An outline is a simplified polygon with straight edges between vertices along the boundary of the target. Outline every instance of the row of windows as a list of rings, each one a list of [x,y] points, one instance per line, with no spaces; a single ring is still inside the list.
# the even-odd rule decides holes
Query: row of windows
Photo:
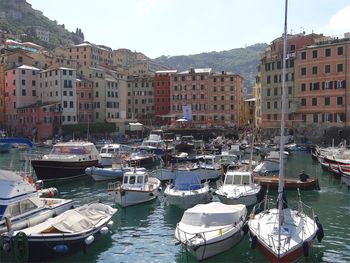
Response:
[[[336,68],[336,72],[339,73],[343,72],[344,69],[343,64],[337,64]],[[325,65],[324,69],[324,73],[328,74],[331,73],[331,65]],[[312,75],[317,75],[318,73],[318,66],[312,66],[311,71]],[[307,73],[307,69],[306,67],[302,67],[300,72],[302,76],[305,76]]]
[[[319,102],[318,104],[318,99],[317,97],[313,97],[312,99],[311,97],[311,105],[314,106],[322,106]],[[336,105],[343,105],[344,101],[344,98],[342,96],[338,96],[337,98],[336,96]],[[331,98],[329,97],[325,97],[323,98],[324,102],[323,106],[328,106],[331,104]],[[307,106],[307,98],[301,98],[300,105],[303,106]]]
[[[46,78],[49,76],[52,76],[53,75],[53,71],[49,71],[49,72],[40,73],[39,76],[41,78],[42,78],[44,74],[45,79]],[[62,70],[62,74],[65,76],[68,75],[72,76],[73,74],[73,70]],[[58,70],[55,70],[55,76],[59,75],[58,74]]]
[[[154,86],[153,82],[144,82],[146,83],[142,82],[141,83],[140,87],[154,87]],[[136,83],[135,81],[134,86],[136,88],[139,86],[137,81]],[[128,84],[128,88],[131,88],[131,84],[133,84],[129,82]]]
[[[323,51],[324,57],[330,57],[332,54],[332,49],[330,48],[325,48]],[[336,52],[337,55],[342,55],[344,54],[344,50],[342,45],[341,47],[337,47]],[[312,58],[315,59],[319,57],[319,50],[314,50],[310,53],[312,54]],[[300,57],[302,60],[306,60],[307,56],[307,52],[306,51],[302,51]]]
[[[181,78],[176,76],[174,78],[174,82],[176,82],[181,79],[181,81],[191,80],[193,81],[200,80],[202,81],[206,79],[205,76],[206,75],[195,76],[197,75],[194,75],[190,76],[182,76]],[[221,82],[225,82],[225,77],[213,77],[213,82],[216,82],[220,80]],[[230,77],[230,80],[231,82],[234,81],[234,77]],[[226,81],[228,78],[229,77],[226,77]]]
[[[328,89],[345,89],[346,87],[346,80],[339,80],[337,81],[326,81],[319,83],[321,82],[313,82],[309,83],[309,87],[310,91],[315,90],[320,90],[321,87],[323,89],[321,90]],[[306,83],[302,83],[301,86],[301,91],[306,91]]]
[[[280,95],[282,95],[282,87],[278,88],[279,87],[274,87],[273,90],[273,96],[279,96],[278,91],[279,88],[280,90]],[[288,95],[292,95],[293,91],[293,87],[291,86],[289,86],[288,89]],[[271,95],[271,88],[267,88],[266,91],[267,96],[270,97]]]
[[[151,91],[134,91],[133,93],[129,91],[128,94],[129,97],[133,95],[134,96],[148,96],[146,95],[152,96],[153,94],[153,92]]]
[[[294,73],[287,73],[285,76],[285,81],[294,81]],[[274,79],[273,83],[281,83],[282,81],[282,79],[281,74],[279,75],[273,75]],[[266,80],[267,84],[271,84],[271,77],[269,74],[266,78]]]
[[[266,72],[275,70],[275,69],[279,70],[282,69],[282,61],[278,61],[276,62],[266,63],[265,66],[265,70]],[[293,68],[294,66],[294,61],[293,59],[289,59],[287,60],[286,61],[286,68]]]
[[[323,114],[316,113],[312,114],[302,114],[302,122],[307,122],[307,120],[311,121],[315,123],[322,122],[326,123],[329,122],[345,122],[345,113],[325,113]]]

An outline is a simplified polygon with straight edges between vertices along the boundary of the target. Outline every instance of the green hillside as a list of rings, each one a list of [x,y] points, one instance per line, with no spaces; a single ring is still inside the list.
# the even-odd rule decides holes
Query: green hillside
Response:
[[[257,73],[257,67],[261,55],[265,50],[268,44],[260,43],[262,44],[257,44],[243,48],[232,49],[227,51],[204,53],[186,56],[170,56],[172,57],[162,56],[154,60],[168,66],[174,69],[182,70],[186,70],[192,67],[197,68],[209,67],[217,71],[225,71],[239,74],[245,78],[245,87],[250,94],[251,88],[255,82],[255,77]]]
[[[69,44],[82,42],[84,36],[80,29],[77,29],[76,32],[70,32],[64,28],[64,25],[58,25],[56,21],[53,21],[43,15],[42,12],[32,9],[30,5],[24,0],[0,0],[0,29],[16,36],[20,36],[22,41],[31,41],[43,46],[48,49],[50,49]],[[36,37],[35,28],[41,28],[50,32],[50,40],[48,43],[40,40]]]

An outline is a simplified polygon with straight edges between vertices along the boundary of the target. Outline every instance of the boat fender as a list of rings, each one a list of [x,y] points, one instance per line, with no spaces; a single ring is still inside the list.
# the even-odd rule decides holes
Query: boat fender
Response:
[[[161,192],[162,190],[161,186],[160,188],[159,186],[158,191]]]
[[[94,240],[95,239],[93,235],[91,235],[87,237],[84,241],[85,244],[88,245],[92,244]]]
[[[60,244],[62,245],[57,245],[52,248],[55,252],[61,253],[64,254],[62,253],[66,253],[70,250],[69,249],[67,245]]]
[[[243,226],[243,229],[242,227],[244,235],[246,235],[248,233],[249,227],[247,223],[246,222]]]
[[[255,249],[257,244],[257,237],[255,235],[251,234],[250,244],[250,248],[253,249]]]
[[[113,226],[114,222],[112,221],[110,221],[107,223],[107,227],[110,228]]]
[[[125,190],[121,189],[120,192],[121,196],[124,196],[125,194]]]
[[[24,232],[20,231],[15,235],[14,242],[14,255],[17,263],[18,262],[23,262],[27,261],[29,254],[29,247],[27,235]]]
[[[319,220],[318,216],[315,216],[315,219],[316,223],[318,230],[317,228],[316,234],[318,241],[321,242],[324,236],[324,232],[323,227]]]
[[[100,230],[100,233],[103,235],[107,234],[109,230],[108,227],[104,226],[106,227],[102,227]]]
[[[304,257],[308,257],[309,255],[309,243],[306,241],[304,241],[302,245],[303,251],[303,253]]]

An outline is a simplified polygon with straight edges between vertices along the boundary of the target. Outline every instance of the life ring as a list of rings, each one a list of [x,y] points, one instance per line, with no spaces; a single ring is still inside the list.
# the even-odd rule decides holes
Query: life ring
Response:
[[[309,243],[306,241],[304,241],[302,245],[303,251],[303,253],[304,257],[308,257],[309,255]]]
[[[29,252],[29,247],[27,235],[24,232],[20,231],[15,235],[14,242],[14,255],[16,262],[24,262],[28,260]]]

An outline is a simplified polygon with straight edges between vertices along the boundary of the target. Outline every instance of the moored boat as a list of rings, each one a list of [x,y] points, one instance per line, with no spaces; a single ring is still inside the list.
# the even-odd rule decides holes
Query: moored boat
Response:
[[[284,181],[284,188],[287,190],[295,190],[299,188],[301,190],[320,190],[319,182],[317,178],[309,178],[305,180],[301,180],[297,178],[285,178]],[[253,179],[254,183],[260,184],[263,187],[268,187],[271,189],[276,189],[278,188],[279,180],[278,176],[254,176]]]
[[[100,203],[92,203],[67,211],[57,216],[39,224],[14,232],[13,235],[2,235],[3,243],[8,245],[14,252],[15,258],[17,262],[34,261],[41,261],[50,259],[80,250],[84,250],[98,238],[102,235],[107,234],[113,222],[111,219],[117,210],[107,205]]]
[[[175,238],[187,248],[189,248],[190,252],[195,256],[197,260],[203,260],[223,252],[231,248],[241,241],[244,235],[243,228],[247,213],[247,210],[245,206],[241,204],[235,205],[226,205],[219,202],[213,202],[206,204],[199,204],[185,211],[181,220],[177,225],[175,232]]]
[[[48,181],[67,179],[73,178],[85,175],[85,170],[87,167],[98,166],[100,158],[97,150],[94,144],[90,142],[85,142],[78,141],[74,142],[70,142],[58,143],[54,145],[50,153],[43,156],[39,159],[34,159],[30,161],[35,171],[36,175],[39,180]]]
[[[149,177],[148,171],[141,171],[133,170],[135,171],[124,172],[122,184],[120,182],[108,183],[108,194],[112,196],[115,202],[124,207],[135,205],[153,200],[159,196],[161,189],[161,184],[160,180],[154,177]]]

